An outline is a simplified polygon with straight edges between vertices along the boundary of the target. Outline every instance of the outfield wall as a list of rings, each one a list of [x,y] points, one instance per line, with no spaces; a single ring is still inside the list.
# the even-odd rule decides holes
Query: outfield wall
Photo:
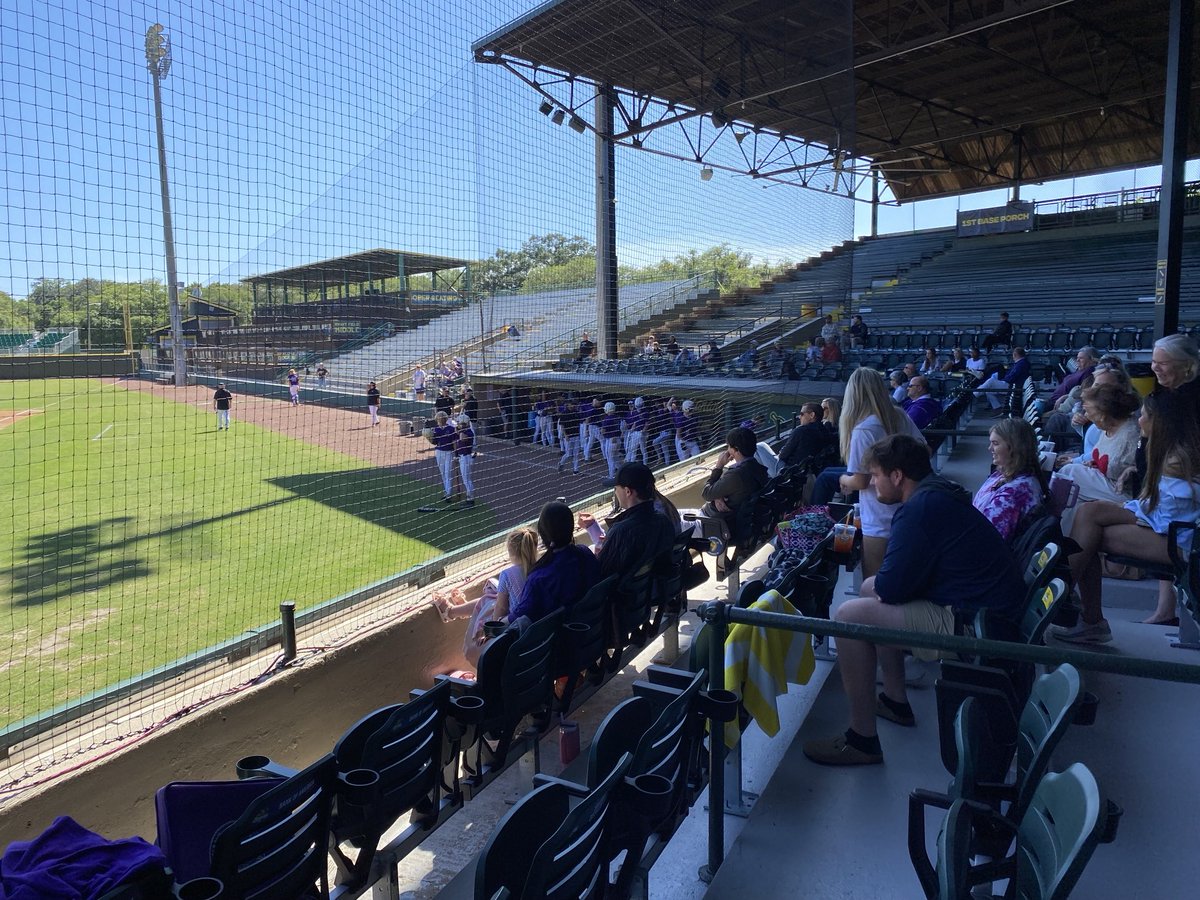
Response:
[[[24,380],[62,378],[120,377],[136,374],[138,368],[137,355],[132,353],[97,354],[93,353],[25,356],[0,356],[0,379]]]
[[[188,374],[188,382],[197,385],[205,385],[215,389],[218,384],[224,384],[235,395],[247,395],[288,402],[290,398],[287,384],[244,379]],[[308,379],[301,387],[301,402],[314,403],[334,408],[366,411],[366,386],[364,382],[362,394],[353,394],[342,391],[315,387],[315,379]],[[380,415],[403,419],[418,416],[431,417],[435,408],[433,402],[382,395]]]

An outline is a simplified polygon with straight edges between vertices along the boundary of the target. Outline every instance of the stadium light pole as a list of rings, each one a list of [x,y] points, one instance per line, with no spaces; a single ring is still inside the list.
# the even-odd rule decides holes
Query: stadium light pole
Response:
[[[184,386],[186,382],[186,360],[182,337],[182,319],[179,305],[177,275],[168,184],[161,95],[161,81],[167,77],[172,62],[170,41],[161,24],[156,23],[148,28],[145,37],[145,53],[148,70],[152,76],[163,222],[173,360],[174,366],[174,379],[176,386]]]

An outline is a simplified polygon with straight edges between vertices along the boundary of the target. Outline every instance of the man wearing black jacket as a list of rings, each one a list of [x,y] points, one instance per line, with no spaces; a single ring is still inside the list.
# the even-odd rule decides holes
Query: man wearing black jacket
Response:
[[[832,439],[836,437],[835,433],[824,427],[822,420],[822,409],[820,404],[815,402],[807,402],[802,406],[799,421],[799,426],[794,429],[779,454],[781,465],[793,465],[818,456],[832,444]]]
[[[671,522],[655,505],[654,473],[643,463],[627,462],[616,471],[614,492],[621,511],[609,521],[609,531],[603,532],[590,514],[580,513],[577,524],[589,531],[594,540],[603,540],[596,555],[600,563],[602,578],[615,574],[624,577],[631,576],[644,565],[670,549],[674,540],[675,530]]]

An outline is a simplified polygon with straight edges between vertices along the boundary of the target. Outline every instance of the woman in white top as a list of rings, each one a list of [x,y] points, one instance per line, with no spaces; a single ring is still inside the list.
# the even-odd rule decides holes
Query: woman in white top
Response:
[[[843,493],[858,491],[863,533],[862,569],[864,578],[873,576],[881,566],[889,537],[894,507],[878,501],[862,461],[866,449],[882,438],[898,433],[907,434],[924,443],[924,439],[917,427],[905,413],[892,403],[882,379],[877,371],[860,367],[852,373],[847,383],[839,425],[840,449],[847,466],[847,473],[841,476],[839,484]]]
[[[981,356],[980,351],[976,348],[972,347],[965,364],[967,370],[978,379],[982,380],[987,366],[987,360]]]
[[[1136,451],[1140,433],[1136,413],[1140,403],[1136,395],[1114,384],[1101,384],[1085,388],[1082,393],[1083,412],[1100,432],[1091,452],[1062,467],[1059,474],[1079,484],[1079,502],[1102,500],[1121,504],[1133,496],[1121,476],[1135,464]],[[1064,512],[1063,533],[1069,535],[1078,506]]]
[[[1079,623],[1071,628],[1053,627],[1050,632],[1060,640],[1076,643],[1108,643],[1113,636],[1101,608],[1101,551],[1162,563],[1169,562],[1167,535],[1170,521],[1196,521],[1200,514],[1200,424],[1194,415],[1179,416],[1174,405],[1182,401],[1168,394],[1150,394],[1144,401],[1139,425],[1146,438],[1147,469],[1140,498],[1122,504],[1099,502],[1086,504],[1077,516],[1071,537],[1082,548],[1069,559],[1080,595],[1081,611]],[[1179,537],[1179,548],[1185,554],[1190,551],[1192,535],[1186,530]],[[1157,610],[1148,622],[1165,624],[1162,613],[1172,614],[1172,610]]]

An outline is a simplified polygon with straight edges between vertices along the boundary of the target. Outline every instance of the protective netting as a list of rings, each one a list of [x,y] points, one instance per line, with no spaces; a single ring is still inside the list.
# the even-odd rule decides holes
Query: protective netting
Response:
[[[528,0],[240,4],[0,2],[0,90],[5,188],[0,216],[0,600],[9,641],[0,654],[0,724],[13,751],[7,782],[18,782],[56,758],[145,728],[264,669],[224,670],[216,648],[277,621],[281,601],[293,601],[302,615],[338,597],[339,614],[307,644],[341,641],[395,611],[346,596],[404,584],[423,565],[531,519],[546,499],[597,495],[609,470],[595,448],[577,476],[556,449],[533,447],[536,403],[574,395],[617,403],[695,400],[701,447],[719,445],[729,425],[791,411],[774,390],[746,387],[787,378],[784,355],[754,346],[778,338],[784,351],[807,342],[792,331],[818,307],[838,308],[853,285],[850,259],[797,289],[759,292],[759,284],[852,237],[853,212],[839,168],[799,167],[813,191],[736,174],[746,157],[748,128],[660,131],[643,153],[622,144],[616,154],[619,352],[636,362],[577,361],[585,331],[596,337],[594,134],[557,123],[540,95],[503,67],[473,61],[471,43],[529,11]],[[425,433],[440,386],[472,415],[475,450],[468,483],[455,460],[450,504]],[[162,134],[188,383],[176,385],[150,48],[161,93]],[[138,700],[98,725],[84,699],[132,680]],[[196,653],[222,678],[182,686],[172,665]],[[369,381],[383,395],[378,426],[367,409]],[[232,395],[228,426],[221,415],[218,383]],[[571,86],[580,97],[596,89],[582,78]],[[663,353],[642,353],[652,334]]]

